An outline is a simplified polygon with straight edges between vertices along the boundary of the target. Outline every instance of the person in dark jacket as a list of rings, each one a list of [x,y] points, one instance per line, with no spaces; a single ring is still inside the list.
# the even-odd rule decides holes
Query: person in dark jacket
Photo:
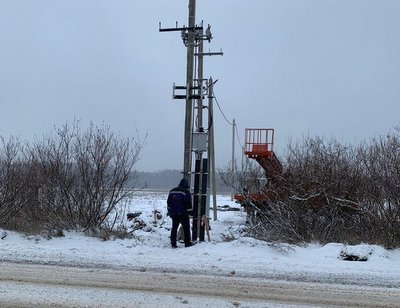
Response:
[[[167,206],[168,214],[172,219],[172,227],[170,237],[172,249],[177,247],[177,232],[179,224],[181,224],[184,232],[184,237],[185,247],[189,247],[192,246],[190,232],[190,227],[189,216],[192,212],[192,197],[189,188],[188,182],[184,177],[180,182],[178,186],[172,189],[169,193],[167,201]]]

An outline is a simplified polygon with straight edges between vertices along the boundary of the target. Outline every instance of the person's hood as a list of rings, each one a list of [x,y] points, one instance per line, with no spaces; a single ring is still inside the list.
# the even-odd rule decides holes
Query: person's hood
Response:
[[[179,186],[179,187],[183,188],[187,188],[185,189],[189,188],[189,186],[188,181],[184,178],[180,181]]]

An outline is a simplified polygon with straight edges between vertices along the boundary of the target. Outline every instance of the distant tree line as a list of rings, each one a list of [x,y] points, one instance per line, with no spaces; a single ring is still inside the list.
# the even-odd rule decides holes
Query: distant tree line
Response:
[[[284,173],[274,182],[260,184],[263,173],[256,162],[248,161],[245,168],[234,173],[222,172],[225,181],[242,193],[245,186],[263,195],[265,201],[254,201],[249,193],[244,204],[248,210],[248,233],[254,237],[270,241],[283,241],[291,243],[307,243],[315,241],[320,243],[337,242],[353,244],[360,243],[380,244],[388,248],[400,247],[400,130],[396,129],[384,136],[374,138],[359,145],[345,145],[333,139],[313,138],[306,138],[301,142],[289,144],[287,152],[282,160]]]
[[[137,174],[138,186],[151,190],[167,191],[171,189],[177,185],[182,177],[181,171],[176,169],[164,169],[166,170],[152,171],[154,172],[138,171]]]
[[[149,172],[137,171],[136,183],[138,188],[145,188],[151,190],[168,191],[174,187],[176,187],[182,177],[182,173],[181,170],[175,169],[167,169],[163,170]],[[216,189],[218,194],[223,194],[230,193],[232,189],[224,183],[219,173],[216,173]]]
[[[143,144],[132,138],[123,138],[119,135],[112,132],[108,126],[97,127],[92,124],[83,132],[77,120],[71,125],[67,124],[60,128],[56,128],[55,132],[31,143],[23,143],[17,138],[10,137],[8,141],[1,137],[0,144],[0,228],[9,229],[31,233],[40,232],[50,230],[60,231],[65,230],[92,231],[101,228],[119,203],[131,197],[136,176],[133,169]]]

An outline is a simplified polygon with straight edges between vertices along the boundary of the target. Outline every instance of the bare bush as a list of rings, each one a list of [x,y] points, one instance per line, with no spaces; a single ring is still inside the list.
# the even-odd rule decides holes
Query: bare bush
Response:
[[[359,215],[362,193],[358,184],[362,183],[361,174],[354,166],[358,164],[354,159],[354,149],[349,146],[344,146],[333,140],[326,141],[320,138],[307,138],[302,145],[289,146],[284,175],[284,184],[281,188],[280,195],[281,202],[292,209],[293,223],[293,229],[307,241],[316,240],[325,242],[330,241],[351,241],[355,231],[352,223],[355,216]]]
[[[366,208],[370,214],[370,218],[369,223],[374,226],[372,236],[376,238],[381,244],[391,248],[400,246],[400,144],[400,135],[398,129],[396,131],[385,136],[375,138],[371,141],[370,146],[360,151],[363,158],[364,165],[367,171],[366,181],[368,184],[368,188],[365,193],[365,202]]]
[[[18,138],[11,138],[7,141],[3,138],[1,138],[0,151],[0,226],[7,228],[14,223],[16,223],[15,218],[16,214],[20,211],[24,204],[25,198],[26,197],[24,188],[28,181],[28,177],[22,157],[22,146]]]
[[[112,132],[109,127],[105,126],[99,128],[91,124],[86,131],[81,131],[79,124],[76,120],[71,126],[67,124],[41,140],[37,140],[30,145],[27,145],[23,155],[17,155],[20,148],[19,143],[11,142],[3,145],[0,161],[0,188],[1,192],[0,209],[2,220],[10,221],[9,217],[13,217],[13,223],[9,223],[10,228],[16,228],[31,232],[38,232],[44,230],[64,230],[93,231],[98,230],[118,204],[130,198],[133,192],[136,175],[133,168],[138,159],[139,154],[143,144],[131,138],[124,138]]]
[[[251,194],[241,203],[252,211],[248,211],[249,231],[255,237],[272,241],[284,241],[294,243],[304,243],[313,241],[357,243],[362,242],[383,244],[387,247],[396,247],[400,245],[400,198],[398,193],[400,185],[400,147],[399,130],[384,137],[373,139],[369,142],[356,146],[343,145],[333,139],[327,140],[320,138],[305,138],[302,143],[288,144],[288,151],[283,162],[284,172],[278,182],[273,186],[266,186],[265,190],[256,189],[263,195],[256,200]],[[247,179],[246,183],[257,182],[253,174],[247,173],[243,176],[253,176],[253,179]]]

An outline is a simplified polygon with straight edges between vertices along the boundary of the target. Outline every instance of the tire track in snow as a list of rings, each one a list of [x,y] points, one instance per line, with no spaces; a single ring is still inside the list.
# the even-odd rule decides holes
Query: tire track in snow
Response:
[[[69,267],[48,265],[26,264],[21,264],[2,262],[0,266],[0,281],[4,284],[18,284],[22,286],[49,287],[63,287],[66,291],[70,288],[77,288],[81,290],[91,290],[95,289],[97,293],[114,291],[137,292],[163,296],[167,295],[197,297],[217,299],[223,299],[229,302],[243,302],[252,303],[252,307],[263,307],[259,305],[267,303],[306,305],[358,307],[400,307],[400,290],[388,288],[370,287],[362,287],[351,285],[325,284],[284,281],[252,278],[227,277],[140,271]],[[57,306],[57,298],[51,299],[52,294],[48,294],[52,304]],[[85,307],[92,307],[89,301]]]

